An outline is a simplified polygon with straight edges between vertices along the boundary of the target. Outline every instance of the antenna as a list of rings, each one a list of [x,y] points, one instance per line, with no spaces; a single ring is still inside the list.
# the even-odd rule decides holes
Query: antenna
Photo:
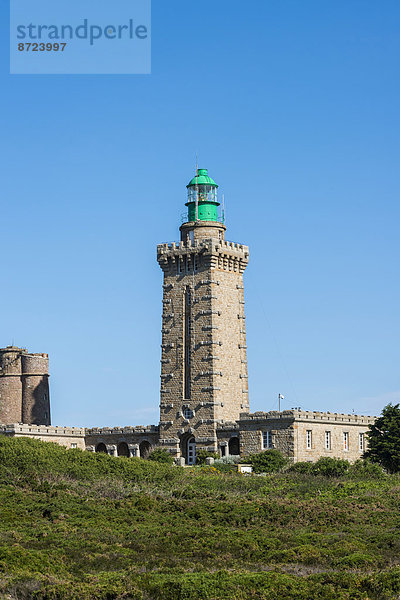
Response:
[[[225,201],[224,194],[222,194],[222,222],[225,223]]]

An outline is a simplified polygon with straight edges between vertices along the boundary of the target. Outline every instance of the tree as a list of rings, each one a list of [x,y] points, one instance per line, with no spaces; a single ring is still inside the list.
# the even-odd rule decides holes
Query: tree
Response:
[[[369,426],[368,439],[368,450],[364,453],[364,458],[368,458],[372,461],[380,464],[388,471],[392,473],[400,471],[400,404],[393,405],[389,404],[383,410],[381,416],[377,418],[374,424]]]

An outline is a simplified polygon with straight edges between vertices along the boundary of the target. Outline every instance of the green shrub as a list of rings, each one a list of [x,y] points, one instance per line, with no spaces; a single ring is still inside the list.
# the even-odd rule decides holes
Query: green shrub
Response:
[[[317,475],[321,475],[327,477],[339,477],[345,474],[348,470],[350,466],[349,461],[340,458],[322,457],[316,462],[313,466],[312,472]]]
[[[374,557],[363,552],[358,551],[341,558],[337,561],[337,565],[353,568],[359,568],[366,567],[374,563]]]
[[[290,472],[298,473],[303,474],[313,474],[314,468],[314,463],[308,462],[299,462],[291,465],[288,470]]]
[[[353,477],[380,479],[385,477],[385,472],[383,468],[378,464],[366,459],[359,459],[353,464],[349,466],[348,474]]]
[[[288,458],[284,457],[280,451],[274,449],[270,449],[258,454],[254,454],[249,456],[245,461],[248,462],[252,465],[255,473],[271,473],[281,471],[289,462]]]
[[[208,450],[201,449],[197,451],[196,452],[196,464],[198,465],[202,465],[206,464],[206,458],[212,457],[210,458],[218,459],[219,455],[217,453],[206,451]]]
[[[174,460],[172,456],[167,450],[161,448],[157,448],[151,452],[147,459],[148,460],[154,461],[160,463],[171,464],[175,461]]]
[[[237,473],[237,465],[233,463],[224,463],[217,461],[214,464],[214,468],[218,471],[222,473]]]

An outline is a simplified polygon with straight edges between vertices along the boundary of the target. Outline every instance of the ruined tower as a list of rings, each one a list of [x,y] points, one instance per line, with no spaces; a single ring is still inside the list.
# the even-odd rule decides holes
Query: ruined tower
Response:
[[[50,425],[49,375],[49,363],[47,354],[36,354],[28,353],[26,349],[10,346],[0,350],[0,423],[6,424],[19,423],[42,425]]]
[[[224,240],[226,228],[222,217],[218,217],[217,185],[205,169],[197,169],[196,176],[188,183],[187,220],[180,226],[181,238],[180,243],[165,243],[157,246],[157,259],[164,274],[163,295],[161,377],[160,423],[160,443],[178,457],[183,456],[190,465],[195,461],[196,449],[217,450],[217,425],[238,420],[241,413],[249,412],[243,278],[249,255],[248,247]]]

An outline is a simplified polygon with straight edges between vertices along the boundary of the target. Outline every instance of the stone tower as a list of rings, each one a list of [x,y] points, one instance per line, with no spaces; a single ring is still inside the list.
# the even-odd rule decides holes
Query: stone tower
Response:
[[[160,425],[160,443],[178,457],[183,456],[190,465],[195,461],[196,449],[217,450],[216,428],[219,424],[238,420],[241,413],[249,412],[246,339],[244,305],[243,274],[248,262],[249,252],[248,247],[225,240],[225,226],[222,218],[218,217],[217,185],[204,169],[198,169],[195,176],[188,184],[187,221],[180,226],[181,239],[179,243],[165,243],[157,246],[157,259],[164,273],[163,294],[161,378]]]
[[[6,424],[17,423],[22,423],[40,425],[50,425],[50,418],[49,375],[49,363],[47,354],[36,354],[28,353],[26,349],[11,346],[0,350],[0,423]]]

